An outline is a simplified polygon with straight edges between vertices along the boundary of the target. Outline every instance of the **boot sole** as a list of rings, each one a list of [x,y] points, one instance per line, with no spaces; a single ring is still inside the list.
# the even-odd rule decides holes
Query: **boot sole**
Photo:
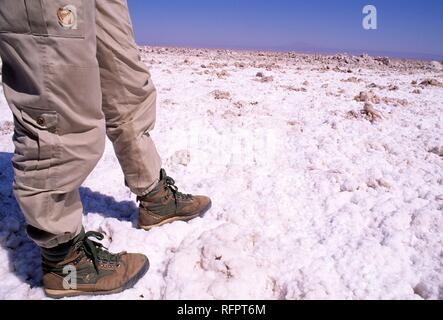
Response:
[[[90,292],[78,290],[62,290],[44,289],[46,296],[50,298],[57,299],[72,297],[83,296],[93,296],[108,295],[120,293],[126,290],[131,288],[146,274],[149,269],[150,264],[148,259],[146,262],[137,274],[121,287],[113,290],[107,291],[100,291]]]
[[[154,228],[162,226],[166,224],[167,224],[179,221],[188,222],[194,219],[199,217],[203,217],[212,206],[212,202],[209,202],[209,204],[199,212],[191,216],[180,216],[172,217],[168,219],[162,221],[157,224],[146,226],[139,225],[139,228],[144,229],[142,230],[148,231]]]

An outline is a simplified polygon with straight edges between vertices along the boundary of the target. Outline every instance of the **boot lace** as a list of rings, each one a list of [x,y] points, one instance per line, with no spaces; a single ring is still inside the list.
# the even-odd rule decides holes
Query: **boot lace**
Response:
[[[191,200],[193,196],[190,194],[185,194],[178,191],[178,187],[175,184],[175,180],[172,178],[168,176],[165,179],[165,184],[168,191],[171,192],[174,197],[176,201],[181,199],[182,200]]]
[[[91,237],[96,239],[101,242],[104,238],[102,233],[91,231],[85,233],[84,237],[81,238],[78,243],[78,250],[81,250],[86,256],[86,257],[92,261],[97,273],[99,272],[99,263],[113,264],[117,264],[120,262],[121,254],[112,254],[100,243],[90,239]]]

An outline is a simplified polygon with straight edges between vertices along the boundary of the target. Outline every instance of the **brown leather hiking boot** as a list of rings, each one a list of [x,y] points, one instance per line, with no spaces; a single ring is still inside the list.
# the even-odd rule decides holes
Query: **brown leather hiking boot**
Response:
[[[162,168],[160,175],[160,181],[156,187],[148,194],[142,197],[136,197],[140,204],[139,227],[146,230],[176,221],[189,221],[195,218],[203,216],[211,207],[211,199],[205,196],[195,196],[179,192],[174,180],[166,175],[166,171]]]
[[[125,252],[117,254],[112,254],[105,250],[101,244],[88,238],[93,237],[99,240],[103,240],[103,235],[97,232],[83,232],[72,241],[72,247],[62,262],[53,262],[43,257],[42,260],[44,290],[47,296],[53,298],[73,297],[83,295],[102,295],[118,293],[130,288],[134,286],[137,281],[142,278],[149,268],[149,263],[147,257],[141,254],[129,254]]]

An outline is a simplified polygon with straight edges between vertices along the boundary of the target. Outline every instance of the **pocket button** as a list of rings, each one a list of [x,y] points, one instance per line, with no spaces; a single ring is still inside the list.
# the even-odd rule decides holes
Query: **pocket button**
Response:
[[[45,120],[44,118],[40,116],[40,117],[37,118],[37,124],[40,126],[44,126],[45,124]]]

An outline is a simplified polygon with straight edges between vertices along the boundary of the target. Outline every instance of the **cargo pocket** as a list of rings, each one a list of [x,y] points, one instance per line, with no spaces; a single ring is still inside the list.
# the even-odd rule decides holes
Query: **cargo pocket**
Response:
[[[28,34],[31,32],[29,23],[25,4],[25,0],[0,0],[0,33],[11,33]]]
[[[42,4],[44,9],[44,20],[46,21],[47,35],[49,36],[71,38],[85,38],[86,13],[85,0],[42,0]],[[95,1],[87,0],[89,10],[96,10],[90,6],[92,6]]]
[[[16,177],[18,181],[30,187],[38,189],[50,189],[55,188],[56,176],[54,164],[60,157],[60,147],[59,138],[57,133],[58,119],[58,114],[54,111],[32,108],[24,108],[20,110],[22,121],[16,128],[14,140],[16,147],[16,155],[13,160],[14,166],[17,170]]]

